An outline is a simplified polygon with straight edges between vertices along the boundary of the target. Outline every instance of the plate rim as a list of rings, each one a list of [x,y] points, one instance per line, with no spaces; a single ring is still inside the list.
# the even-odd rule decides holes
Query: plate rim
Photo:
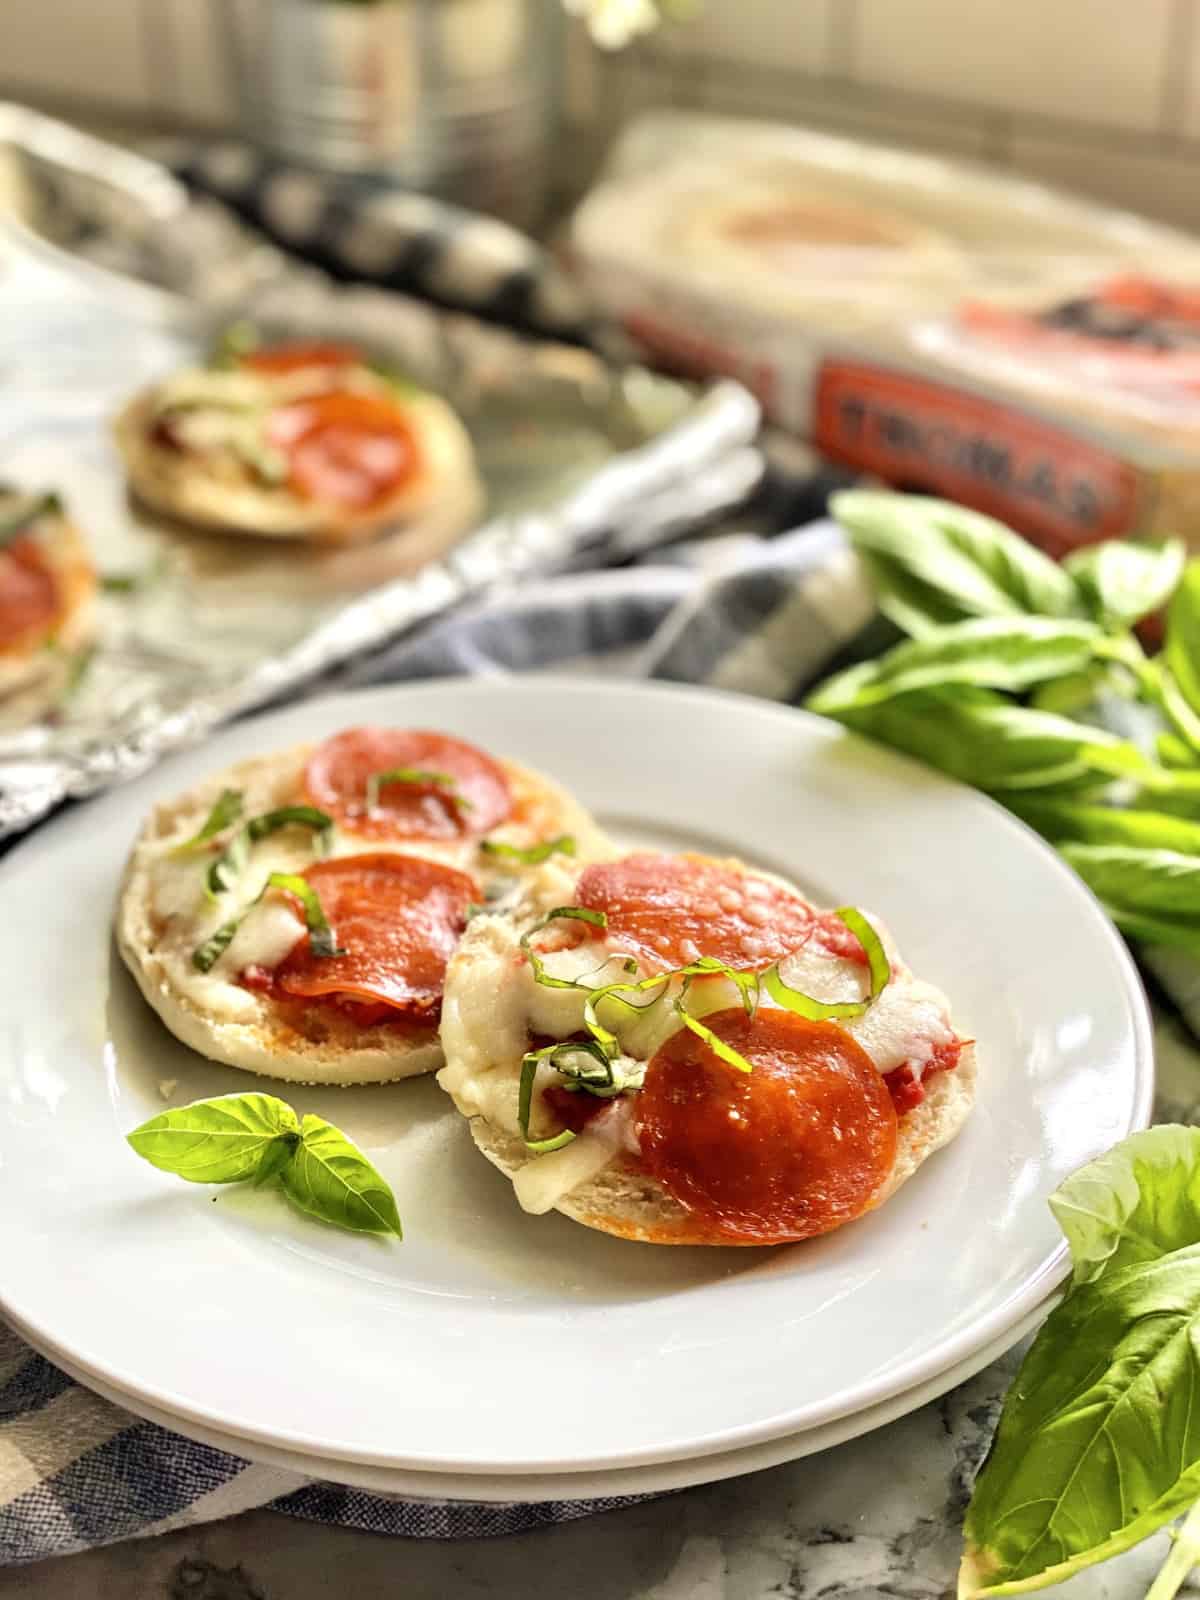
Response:
[[[323,712],[363,715],[363,708],[415,694],[499,699],[517,692],[571,697],[627,694],[668,703],[690,702],[735,706],[745,714],[795,728],[798,724],[820,739],[868,747],[874,759],[956,796],[982,815],[989,815],[1031,844],[1092,921],[1116,958],[1133,1037],[1133,1077],[1127,1133],[1149,1125],[1154,1092],[1155,1064],[1151,1013],[1142,980],[1123,938],[1086,885],[1036,832],[980,791],[804,709],[733,690],[693,684],[529,672],[475,678],[446,676],[367,686],[281,704],[225,724],[210,736],[134,776],[134,782],[168,772],[177,761],[218,745],[227,734],[274,724],[319,705]],[[994,1341],[1033,1312],[1064,1279],[1069,1269],[1069,1249],[1064,1239],[994,1310],[867,1384],[843,1389],[841,1400],[808,1406],[714,1434],[694,1435],[686,1447],[647,1446],[596,1457],[583,1466],[579,1457],[481,1467],[468,1460],[405,1455],[403,1451],[360,1448],[330,1451],[328,1443],[286,1427],[240,1427],[237,1435],[264,1445],[295,1449],[304,1454],[403,1470],[507,1476],[610,1470],[711,1456],[831,1424],[920,1385]],[[216,1407],[201,1408],[168,1391],[146,1386],[110,1363],[82,1361],[73,1356],[76,1367],[179,1418],[223,1431],[227,1421]],[[72,806],[31,831],[0,857],[0,886],[12,862],[40,849],[52,831],[83,812]],[[59,1345],[16,1307],[9,1311],[10,1296],[0,1272],[0,1314],[36,1329],[43,1342]],[[95,797],[91,810],[116,801],[124,784]]]

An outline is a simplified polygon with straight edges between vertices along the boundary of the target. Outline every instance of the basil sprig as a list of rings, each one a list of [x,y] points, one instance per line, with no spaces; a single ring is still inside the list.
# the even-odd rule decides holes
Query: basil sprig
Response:
[[[370,774],[367,780],[365,794],[365,804],[368,812],[376,810],[379,802],[379,794],[382,787],[393,784],[424,787],[433,786],[460,812],[468,812],[473,809],[473,803],[461,793],[457,779],[452,775],[437,770],[414,767],[398,767]]]
[[[1074,1285],[1037,1334],[1006,1400],[990,1453],[976,1481],[965,1523],[966,1550],[958,1583],[961,1600],[1039,1590],[1134,1546],[1200,1501],[1200,1418],[1193,1400],[1200,1382],[1200,1128],[1161,1126],[1133,1135],[1070,1177],[1051,1199],[1050,1205],[1066,1236],[1074,1263]],[[1200,1555],[1200,1518],[1194,1509],[1151,1594],[1158,1600],[1173,1596]]]
[[[209,894],[215,896],[232,888],[244,870],[254,844],[287,826],[303,826],[314,834],[314,846],[318,854],[326,855],[332,839],[333,819],[324,811],[308,805],[289,805],[252,817],[233,838],[225,850],[209,867],[206,883]]]
[[[337,946],[335,933],[325,913],[317,891],[302,876],[275,872],[269,875],[258,895],[244,909],[221,925],[212,935],[193,951],[192,965],[203,974],[208,972],[232,941],[244,920],[270,889],[274,888],[291,894],[301,902],[313,954],[324,959],[344,956],[347,952]]]
[[[1156,545],[1111,540],[1076,552],[1061,568],[1000,524],[936,499],[854,490],[834,497],[831,506],[876,581],[881,609],[911,637],[877,660],[851,667],[815,689],[807,706],[989,793],[1040,829],[1066,855],[1130,938],[1200,950],[1200,851],[1183,823],[1200,823],[1200,560],[1186,561],[1178,540]],[[1166,636],[1162,654],[1148,657],[1129,627],[1166,607]]]
[[[682,980],[681,991],[671,1003],[683,1026],[703,1040],[714,1054],[737,1070],[750,1074],[753,1064],[692,1012],[686,1003],[695,978],[721,976],[736,986],[748,1017],[755,1016],[763,987],[780,1006],[812,1020],[846,1019],[863,1015],[877,999],[891,978],[891,966],[878,934],[865,916],[853,907],[842,907],[835,913],[859,940],[868,958],[871,986],[865,999],[852,1002],[824,1002],[791,987],[781,978],[778,962],[761,972],[740,970],[707,955],[679,967],[639,979],[595,985],[579,980],[552,976],[530,941],[556,918],[576,919],[603,930],[607,925],[606,914],[581,907],[557,907],[528,929],[519,942],[530,963],[535,982],[549,988],[584,991],[583,1023],[589,1038],[559,1042],[525,1054],[522,1061],[517,1118],[527,1148],[540,1155],[569,1143],[574,1136],[568,1129],[548,1140],[531,1140],[528,1133],[533,1087],[538,1067],[545,1062],[571,1081],[571,1087],[603,1098],[640,1089],[644,1076],[644,1062],[634,1074],[615,1070],[621,1055],[619,1039],[599,1018],[599,1005],[612,1000],[634,1011],[648,1010],[664,998],[675,981]],[[577,1059],[581,1053],[599,1064],[600,1069],[578,1070]],[[637,962],[625,961],[626,972],[637,972]]]
[[[310,1113],[299,1119],[287,1102],[256,1092],[204,1100],[156,1115],[126,1136],[134,1151],[157,1168],[196,1183],[222,1184],[251,1181],[257,1186],[277,1185],[297,1208],[332,1225],[358,1232],[403,1235],[391,1188],[361,1151],[338,1128]]]
[[[482,852],[493,857],[515,861],[525,866],[538,865],[558,853],[573,857],[576,853],[576,842],[573,836],[564,834],[530,847],[519,847],[502,841],[482,840],[480,847]]]

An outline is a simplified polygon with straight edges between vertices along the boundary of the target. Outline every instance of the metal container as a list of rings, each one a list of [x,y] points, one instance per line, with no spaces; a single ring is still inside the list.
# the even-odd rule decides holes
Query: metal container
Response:
[[[222,12],[246,133],[254,142],[305,165],[419,189],[530,227],[542,212],[562,46],[562,15],[558,0],[240,0],[225,0]]]

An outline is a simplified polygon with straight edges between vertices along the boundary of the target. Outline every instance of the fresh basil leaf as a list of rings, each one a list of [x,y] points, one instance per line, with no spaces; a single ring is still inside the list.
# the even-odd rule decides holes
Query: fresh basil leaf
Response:
[[[999,701],[991,702],[967,698],[968,691],[925,690],[874,705],[842,707],[833,715],[852,729],[900,749],[961,780],[995,792],[1011,789],[1036,788],[1075,781],[1101,783],[1109,778],[1142,774],[1151,765],[1134,744],[1106,731],[1050,713]]]
[[[1200,558],[1188,563],[1168,610],[1164,659],[1182,695],[1192,710],[1200,716]]]
[[[519,944],[529,960],[535,981],[545,987],[564,989],[588,988],[588,986],[577,981],[556,978],[548,974],[538,953],[531,944],[532,938],[555,920],[560,918],[581,921],[591,926],[603,929],[607,926],[606,914],[581,907],[560,907],[552,910],[522,934]]]
[[[1050,1585],[1134,1546],[1190,1507],[1200,1492],[1200,1300],[1200,1244],[1150,1260],[1139,1260],[1075,1287],[1040,1330],[1009,1393],[992,1448],[976,1482],[965,1524],[966,1548],[958,1586],[961,1597],[1023,1593]]]
[[[391,784],[423,787],[432,786],[444,792],[445,798],[458,810],[464,812],[474,809],[472,802],[460,793],[457,779],[452,775],[439,771],[414,767],[399,767],[371,774],[367,780],[365,795],[366,808],[369,812],[378,809],[380,788]]]
[[[1103,707],[1106,702],[1135,700],[1140,692],[1138,678],[1125,664],[1108,660],[1097,660],[1084,670],[1038,684],[1030,696],[1029,703],[1033,708],[1067,716],[1080,715],[1080,721],[1094,718],[1103,726]]]
[[[266,886],[283,890],[300,900],[310,938],[310,948],[315,957],[334,958],[344,956],[347,952],[337,946],[336,935],[325,914],[318,893],[308,881],[299,875],[272,873],[268,877]]]
[[[300,1142],[287,1165],[281,1169],[282,1185],[289,1199],[303,1211],[335,1226],[357,1232],[403,1234],[392,1190],[365,1155],[337,1127],[314,1115],[306,1114],[300,1126]]]
[[[961,684],[1019,693],[1041,682],[1084,671],[1109,642],[1096,624],[1069,619],[1031,618],[986,618],[957,623],[900,644],[864,670],[861,665],[824,683],[808,700],[809,709],[834,716],[843,708],[866,707],[912,691]]]
[[[830,511],[847,531],[855,548],[870,561],[881,559],[905,573],[958,618],[1004,616],[1023,613],[1057,616],[1081,615],[1082,606],[1074,583],[1060,566],[1010,529],[991,518],[941,500],[880,491],[850,490],[831,496]]]
[[[1050,1198],[1050,1206],[1071,1247],[1075,1283],[1090,1282],[1104,1273],[1138,1262],[1154,1261],[1173,1251],[1200,1244],[1200,1128],[1162,1124],[1134,1134],[1069,1177]]]
[[[523,1058],[518,1093],[518,1123],[522,1138],[527,1148],[535,1154],[545,1154],[564,1147],[577,1137],[571,1129],[563,1129],[559,1134],[543,1139],[531,1139],[529,1132],[533,1089],[538,1066],[543,1061],[550,1061],[563,1054],[567,1047],[563,1042],[527,1053]],[[607,1057],[600,1047],[590,1042],[572,1046],[575,1051],[585,1051],[607,1065]]]
[[[225,788],[211,808],[205,821],[197,832],[174,849],[173,854],[179,855],[189,852],[206,843],[239,820],[242,814],[244,800],[242,790]]]
[[[1078,549],[1065,558],[1064,569],[1072,576],[1090,614],[1106,628],[1127,628],[1164,606],[1177,586],[1185,565],[1186,551],[1182,541],[1172,540],[1160,545],[1123,540],[1108,540]]]
[[[963,620],[964,613],[931,585],[910,573],[898,562],[876,550],[869,551],[858,544],[856,552],[872,583],[880,611],[901,631],[915,638],[922,637],[947,624]]]
[[[0,507],[0,549],[24,533],[43,515],[61,516],[65,510],[62,500],[58,493],[48,492],[34,495],[20,494],[15,502]]]
[[[283,1168],[289,1163],[300,1141],[299,1132],[290,1131],[280,1135],[266,1147],[253,1177],[253,1185],[257,1188],[266,1186],[282,1173]]]
[[[1156,742],[1156,754],[1165,767],[1184,770],[1200,765],[1200,750],[1194,749],[1187,740],[1174,733],[1161,733]]]
[[[1157,672],[1151,680],[1157,691],[1156,698],[1174,729],[1178,738],[1189,751],[1192,764],[1200,761],[1200,709],[1194,708],[1184,693],[1173,671],[1166,664],[1156,662]]]
[[[206,880],[209,893],[214,896],[233,888],[244,870],[253,844],[288,826],[303,826],[314,834],[314,846],[318,854],[326,854],[332,837],[333,818],[325,812],[309,805],[290,805],[257,815],[249,820],[223,853],[210,866]]]
[[[281,1136],[299,1134],[300,1125],[290,1106],[273,1096],[254,1092],[223,1096],[164,1111],[135,1129],[126,1138],[134,1151],[157,1168],[197,1183],[231,1183],[255,1176],[267,1150]]]
[[[1147,850],[1164,849],[1200,857],[1200,824],[1168,813],[1137,809],[1121,809],[1061,799],[1014,794],[1006,797],[1006,803],[1013,812],[1054,844],[1069,842],[1098,845],[1125,845]]]
[[[556,853],[572,856],[576,854],[576,841],[571,835],[561,835],[531,847],[523,848],[500,841],[482,840],[480,847],[483,853],[496,857],[515,861],[526,866],[541,864]]]
[[[863,1015],[878,998],[891,979],[891,965],[878,933],[866,917],[854,907],[841,907],[835,913],[858,939],[868,957],[870,988],[866,999],[848,1002],[826,1002],[818,1000],[788,985],[783,979],[777,964],[763,974],[762,983],[773,1000],[783,1008],[810,1020],[848,1019]]]
[[[1166,944],[1200,953],[1200,856],[1164,849],[1147,849],[1126,845],[1084,844],[1067,842],[1060,845],[1060,853],[1089,886],[1124,933],[1145,942]]]

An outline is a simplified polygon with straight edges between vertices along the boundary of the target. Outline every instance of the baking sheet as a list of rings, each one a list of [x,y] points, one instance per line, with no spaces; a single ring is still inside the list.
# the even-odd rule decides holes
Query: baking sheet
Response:
[[[758,481],[757,406],[738,385],[721,383],[704,394],[637,368],[616,369],[582,349],[531,342],[381,291],[340,287],[265,245],[213,202],[193,202],[165,170],[18,108],[0,107],[0,477],[30,488],[58,488],[89,539],[105,583],[98,648],[54,721],[0,733],[0,837],[27,826],[64,798],[87,794],[142,770],[167,751],[198,739],[222,719],[285,694],[307,679],[486,589],[641,548],[737,504]],[[201,355],[233,316],[247,316],[270,332],[319,332],[354,338],[448,398],[473,436],[481,482],[460,484],[431,523],[357,549],[318,551],[182,530],[130,504],[109,430],[112,415],[132,390]]]

